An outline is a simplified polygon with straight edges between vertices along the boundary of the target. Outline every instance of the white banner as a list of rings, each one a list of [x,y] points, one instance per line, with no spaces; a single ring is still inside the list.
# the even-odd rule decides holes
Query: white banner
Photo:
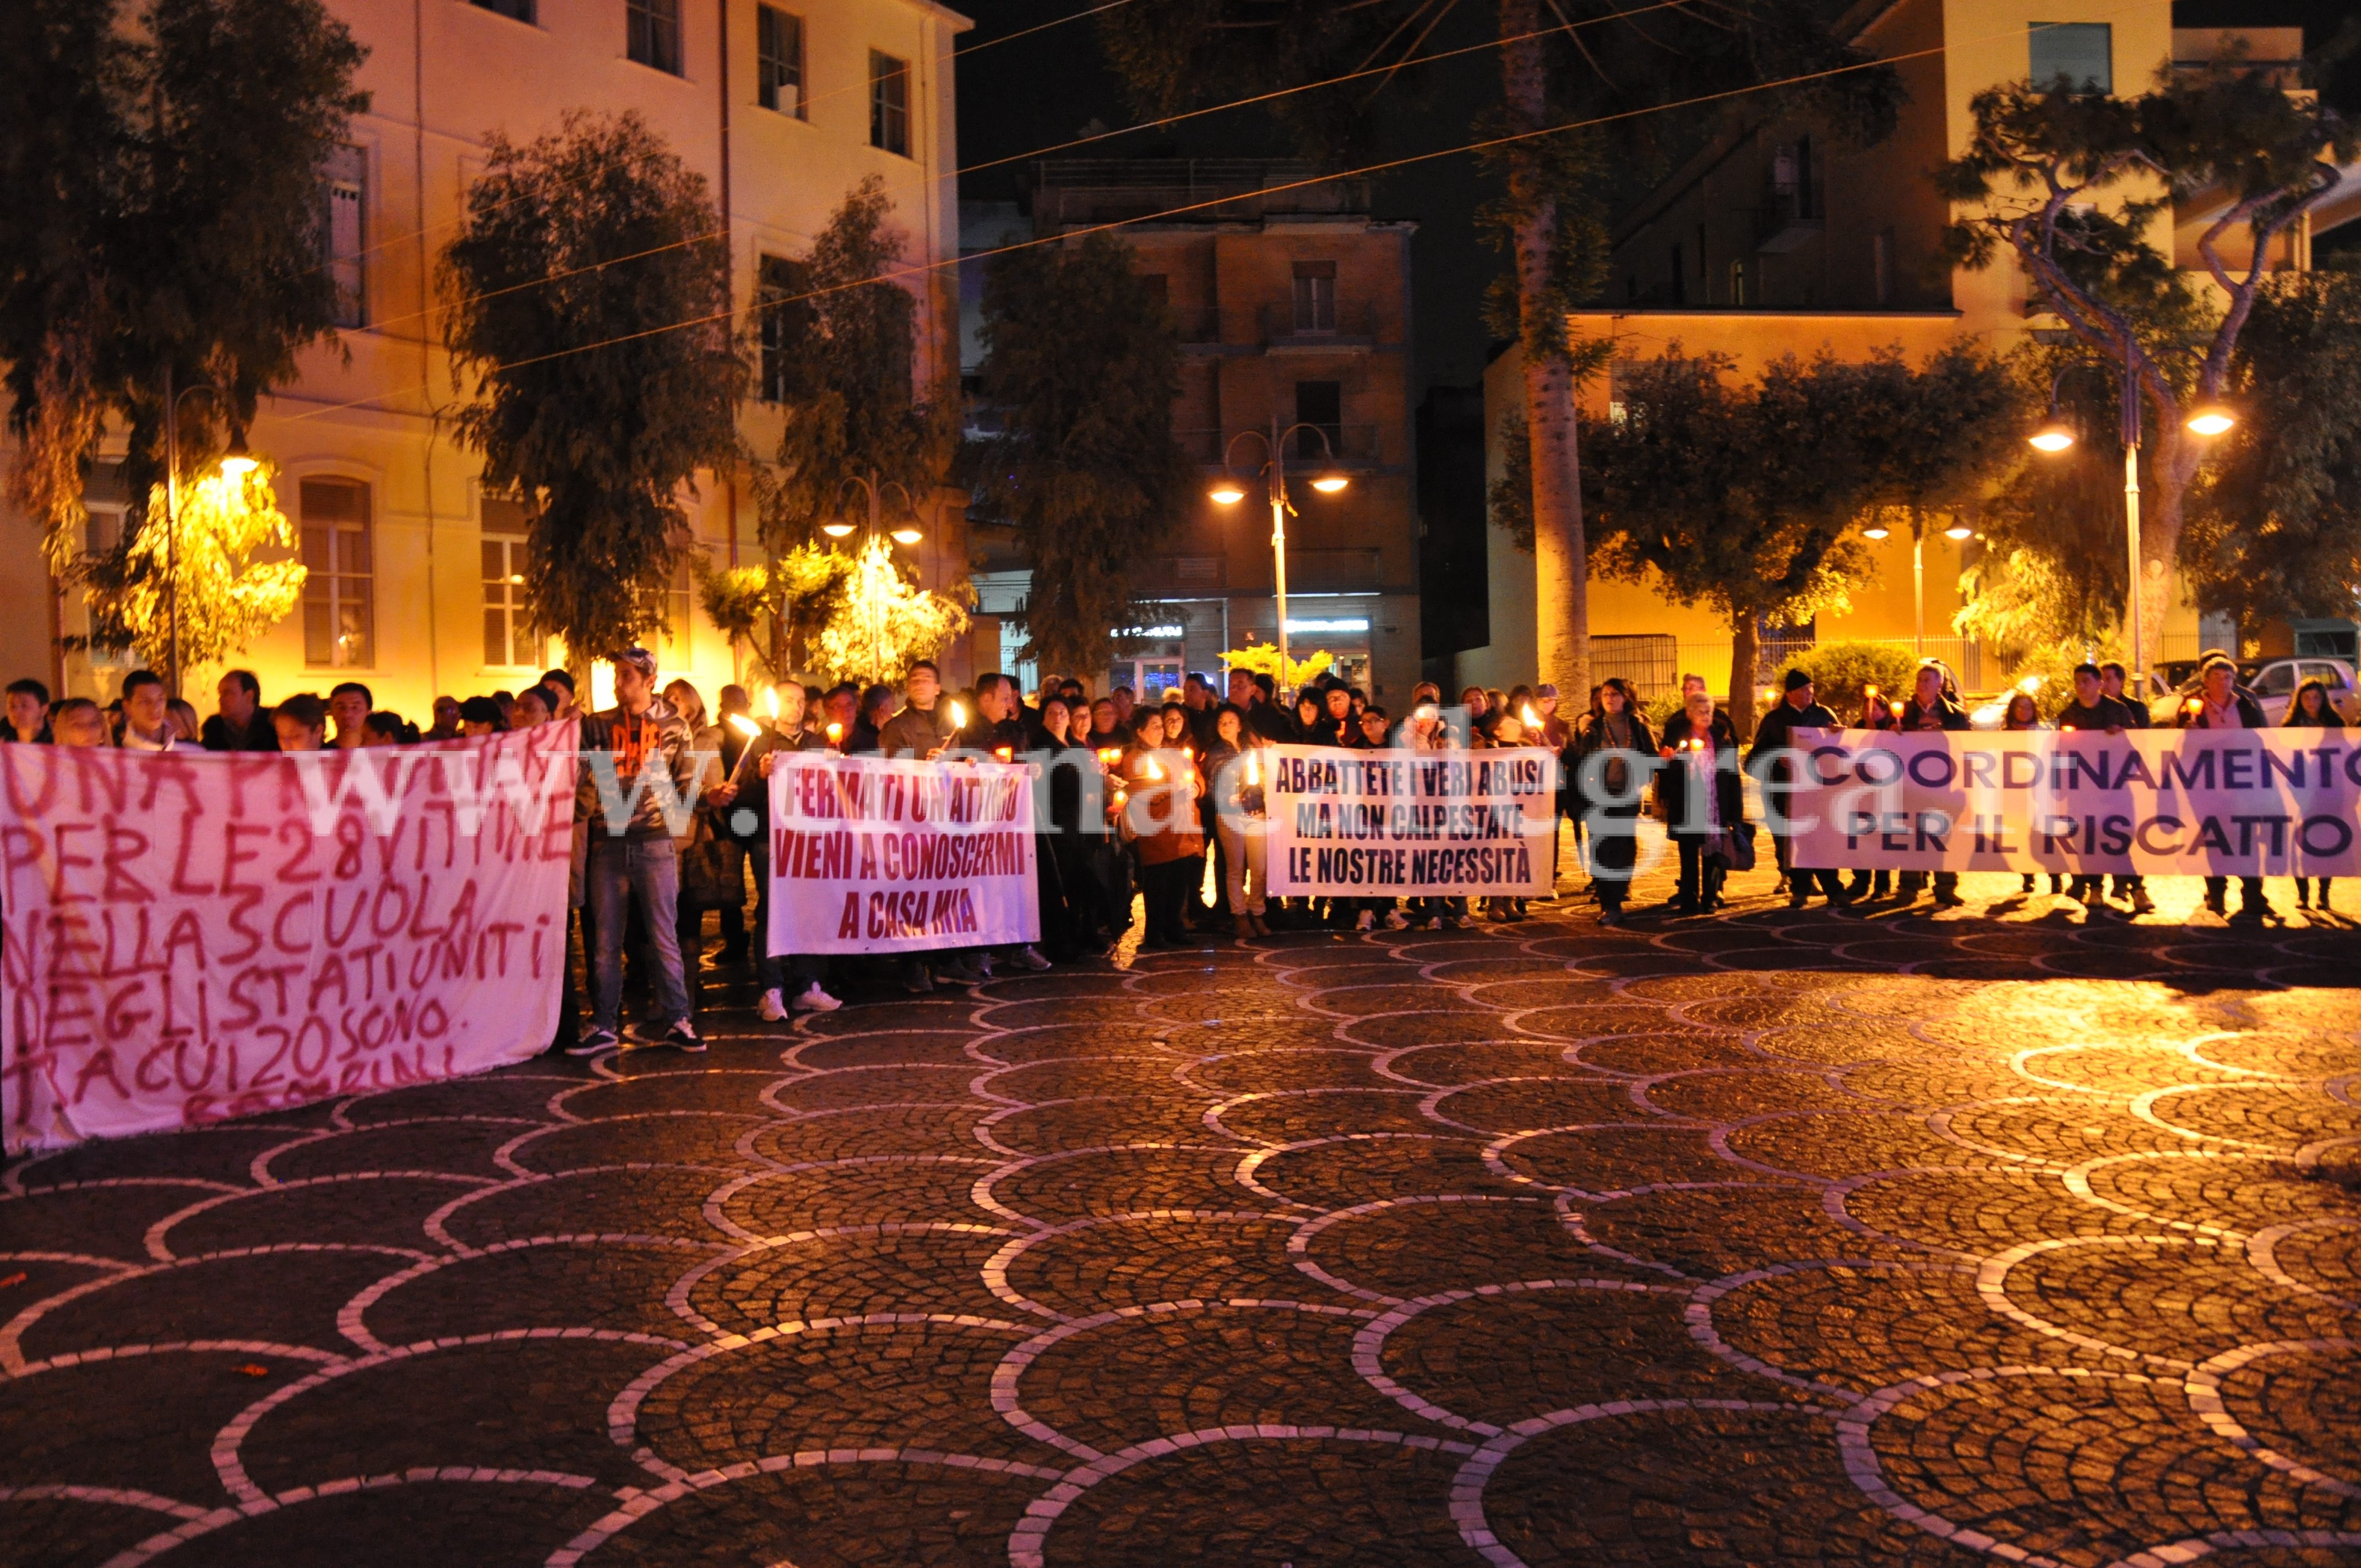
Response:
[[[1894,733],[1795,730],[1800,787],[1784,806],[1796,827],[1795,863],[1811,868],[2340,877],[2361,873],[2361,749],[2338,729],[2275,729],[2251,731],[2185,730]]]
[[[1543,748],[1462,751],[1363,751],[1279,745],[1254,753],[1271,773],[1267,787],[1270,891],[1286,896],[1544,896],[1552,891],[1556,758]]]
[[[161,1129],[485,1069],[539,1053],[553,1036],[560,996],[576,776],[572,722],[478,740],[297,755],[136,752],[32,745],[0,745],[0,1095],[9,1153]]]
[[[1035,852],[1032,773],[1027,765],[781,752],[770,781],[771,942],[774,952],[799,954],[878,953],[1025,943],[1038,940],[1040,929]]]

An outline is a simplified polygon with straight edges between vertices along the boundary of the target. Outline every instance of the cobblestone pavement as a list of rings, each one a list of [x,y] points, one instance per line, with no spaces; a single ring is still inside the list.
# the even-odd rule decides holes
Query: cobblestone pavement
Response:
[[[2286,1565],[2361,1562],[2360,936],[2334,918],[2252,931],[2094,916],[1974,877],[1966,912],[1795,916],[1757,896],[1725,918],[1601,929],[1579,908],[1510,926],[1222,944],[764,1027],[726,987],[709,1056],[540,1060],[492,1075],[18,1162],[0,1175],[0,1557],[22,1564],[1176,1564],[1974,1563]]]

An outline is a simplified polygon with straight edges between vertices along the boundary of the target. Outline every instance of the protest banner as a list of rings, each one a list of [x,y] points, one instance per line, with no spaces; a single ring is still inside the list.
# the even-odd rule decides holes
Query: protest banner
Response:
[[[1886,733],[1797,729],[1800,784],[1783,807],[1795,823],[1795,863],[1808,868],[2339,877],[2361,872],[2361,751],[2343,729],[2275,729],[2263,730],[2179,730]]]
[[[1545,749],[1520,749],[1461,752],[1367,751],[1283,745],[1260,751],[1271,773],[1267,790],[1271,893],[1285,896],[1546,896],[1552,890],[1556,758]]]
[[[771,777],[771,939],[774,952],[801,954],[886,953],[1034,942],[1040,935],[1031,770],[1027,765],[780,752]]]
[[[26,745],[0,748],[0,1120],[9,1153],[183,1125],[474,1071],[533,1056],[551,1040],[560,999],[576,769],[572,722],[477,740],[295,755],[130,751]]]

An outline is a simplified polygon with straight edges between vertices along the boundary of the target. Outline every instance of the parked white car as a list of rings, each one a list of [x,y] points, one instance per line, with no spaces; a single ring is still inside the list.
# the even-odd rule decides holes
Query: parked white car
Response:
[[[2288,658],[2239,663],[2239,682],[2257,696],[2268,725],[2282,724],[2296,688],[2304,681],[2318,680],[2326,687],[2331,704],[2348,724],[2361,723],[2361,687],[2353,666],[2343,660],[2317,657]],[[2202,677],[2192,673],[2172,691],[2150,701],[2151,720],[2160,727],[2175,724],[2178,707],[2201,688]]]

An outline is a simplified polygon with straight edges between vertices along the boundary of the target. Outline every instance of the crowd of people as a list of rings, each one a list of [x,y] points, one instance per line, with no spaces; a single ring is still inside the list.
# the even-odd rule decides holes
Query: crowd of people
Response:
[[[148,751],[312,751],[476,738],[578,718],[582,756],[569,900],[589,995],[578,997],[569,964],[555,1047],[584,1056],[631,1045],[704,1050],[697,1022],[706,976],[749,967],[765,1021],[838,1008],[832,959],[773,950],[768,938],[768,780],[782,752],[1036,762],[1043,783],[1036,822],[1042,938],[1036,943],[928,952],[900,961],[896,981],[912,994],[983,982],[996,967],[1036,970],[1108,951],[1143,914],[1142,949],[1180,948],[1208,933],[1245,940],[1289,929],[1452,927],[1528,918],[1527,897],[1272,897],[1263,798],[1274,745],[1429,751],[1541,747],[1558,758],[1554,854],[1589,873],[1579,893],[1554,875],[1552,897],[1589,897],[1607,926],[1627,920],[1643,812],[1663,821],[1679,869],[1664,914],[1699,916],[1723,907],[1727,875],[1754,863],[1746,775],[1777,789],[1795,729],[1844,727],[1804,670],[1791,670],[1747,745],[1700,675],[1683,676],[1679,707],[1653,727],[1642,694],[1621,677],[1604,680],[1571,717],[1552,685],[1444,692],[1422,682],[1398,718],[1345,682],[1321,678],[1283,701],[1269,675],[1233,668],[1222,685],[1197,673],[1147,703],[1125,685],[1094,697],[1082,680],[1049,676],[1028,698],[1010,675],[994,673],[954,693],[923,659],[895,685],[769,686],[761,715],[745,686],[723,685],[712,708],[686,679],[660,684],[654,655],[634,647],[614,656],[614,706],[588,712],[569,673],[555,668],[521,692],[434,698],[427,729],[378,707],[368,685],[351,681],[265,704],[255,674],[233,669],[216,683],[216,712],[203,719],[151,670],[131,672],[114,702],[51,696],[34,679],[9,684],[0,741]],[[1956,872],[1842,872],[1795,866],[1790,838],[1774,832],[1777,887],[1790,904],[1962,903]],[[2074,698],[2046,725],[2027,694],[2010,699],[2003,728],[2123,731],[2150,725],[2147,706],[2125,695],[2122,665],[2084,663],[2073,672]],[[1868,688],[1852,728],[1902,732],[1966,729],[1970,719],[1946,669],[1928,662],[1901,700]],[[2189,729],[2262,729],[2263,712],[2226,656],[2213,652],[2175,722]],[[2049,891],[2092,907],[2121,900],[2134,915],[2155,908],[2141,876],[2050,876]],[[2286,724],[2342,728],[2343,721],[2316,680],[2294,694]],[[628,782],[653,769],[670,778],[670,792],[602,789],[595,758]],[[2261,878],[2241,878],[2241,920],[2268,915]],[[2298,879],[2299,904],[2329,908],[2331,879]],[[2206,906],[2226,916],[2227,878],[2207,878]],[[620,1024],[628,973],[644,997],[629,1029]]]

